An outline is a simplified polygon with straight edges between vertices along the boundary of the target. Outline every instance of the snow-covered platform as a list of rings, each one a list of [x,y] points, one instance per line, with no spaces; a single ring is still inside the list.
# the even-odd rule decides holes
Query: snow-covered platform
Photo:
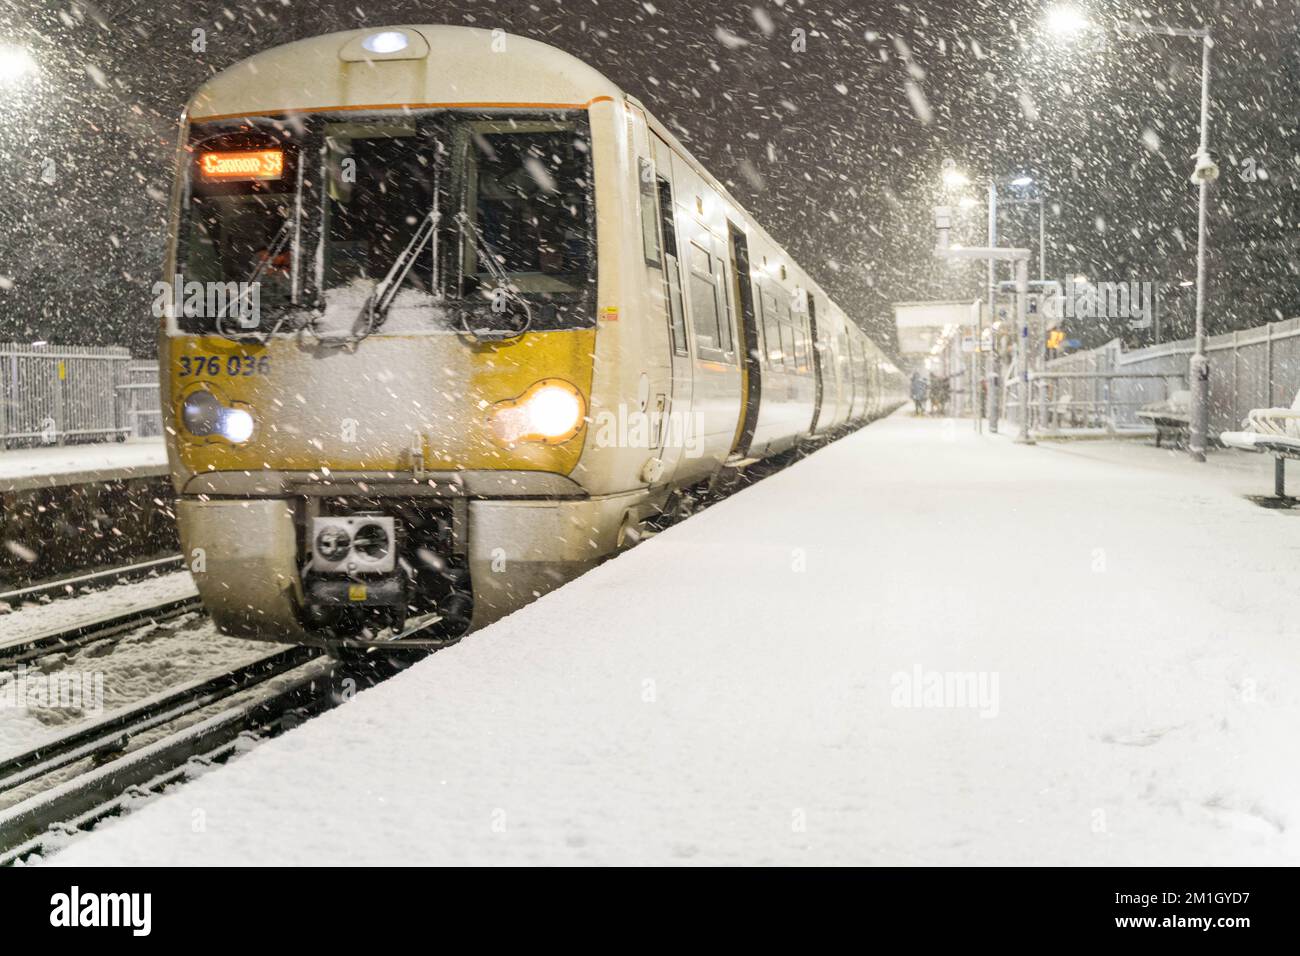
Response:
[[[134,478],[163,476],[168,473],[165,447],[161,438],[134,440],[122,443],[101,443],[0,450],[0,493],[47,487],[97,483]]]
[[[1300,863],[1300,521],[1247,503],[1217,469],[1200,470],[1158,449],[1031,446],[973,433],[969,424],[895,417],[873,425],[644,544],[535,604],[323,716],[72,844],[53,863],[241,863],[1116,864]]]

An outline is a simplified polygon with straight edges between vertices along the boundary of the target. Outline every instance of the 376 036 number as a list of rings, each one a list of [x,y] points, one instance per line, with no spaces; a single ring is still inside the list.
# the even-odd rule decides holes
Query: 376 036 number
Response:
[[[233,355],[224,357],[213,355],[179,356],[178,363],[178,374],[181,378],[198,377],[245,377],[268,374],[270,365],[268,356]]]

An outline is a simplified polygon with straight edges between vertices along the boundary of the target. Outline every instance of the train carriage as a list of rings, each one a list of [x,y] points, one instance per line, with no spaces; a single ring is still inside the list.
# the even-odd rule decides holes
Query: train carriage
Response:
[[[173,202],[161,347],[169,450],[183,544],[203,600],[222,630],[250,637],[339,645],[443,640],[498,618],[616,552],[682,491],[811,439],[830,437],[886,412],[903,400],[903,379],[877,348],[646,109],[579,59],[535,41],[494,31],[445,26],[404,26],[330,34],[267,50],[213,77],[187,104]]]

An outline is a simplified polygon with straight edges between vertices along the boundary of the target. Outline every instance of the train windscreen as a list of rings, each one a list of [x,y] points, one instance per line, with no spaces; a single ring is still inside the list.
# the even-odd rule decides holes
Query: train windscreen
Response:
[[[285,312],[294,298],[298,269],[298,149],[272,135],[244,131],[205,137],[194,144],[188,164],[189,203],[179,241],[180,286],[173,295],[180,306],[179,323],[189,331],[236,329],[250,331],[260,327],[263,316]],[[216,298],[210,292],[215,286],[223,293]]]
[[[290,332],[308,325],[316,331],[350,334],[366,322],[366,334],[491,327],[503,297],[525,304],[529,328],[536,330],[588,327],[594,324],[595,256],[590,140],[585,114],[557,111],[515,116],[496,111],[433,110],[322,115],[279,121],[241,120],[242,125],[195,124],[177,247],[178,270],[186,282],[258,284],[260,315],[182,310],[177,323],[183,332]]]

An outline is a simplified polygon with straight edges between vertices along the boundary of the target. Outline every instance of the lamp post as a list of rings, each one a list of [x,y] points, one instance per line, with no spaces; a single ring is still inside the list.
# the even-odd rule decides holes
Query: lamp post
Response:
[[[990,359],[987,370],[987,384],[990,433],[997,433],[1001,414],[1000,401],[1000,362],[996,333],[991,335]],[[988,214],[987,247],[991,250],[997,246],[998,185],[1028,186],[1035,183],[1030,176],[1018,175],[993,176],[988,182]],[[1009,199],[1008,203],[1037,202],[1039,206],[1039,264],[1040,280],[1045,280],[1045,243],[1044,208],[1040,190],[1037,200]],[[996,260],[991,257],[988,261],[988,289],[987,298],[989,321],[992,326],[996,312],[996,295],[997,291]],[[977,341],[982,341],[982,327],[977,332]],[[1021,403],[1027,403],[1028,399],[1024,397]],[[945,171],[945,182],[949,182]]]
[[[1031,198],[1020,197],[1004,199],[1003,204],[1036,204],[1038,208],[1038,249],[1039,281],[1046,281],[1045,254],[1045,224],[1044,201],[1041,186],[1031,177],[1026,174],[1013,177],[1001,177],[995,181],[999,184],[1008,184],[1014,187],[1023,188],[1031,186],[1035,186],[1035,195]]]
[[[1017,442],[1033,444],[1028,428],[1028,402],[1027,397],[1029,377],[1027,365],[1029,328],[1027,302],[1029,289],[1028,266],[1031,252],[1023,248],[999,248],[992,244],[983,248],[967,248],[951,246],[950,239],[952,223],[951,209],[945,205],[934,209],[939,240],[934,253],[941,257],[951,259],[986,259],[989,263],[990,278],[995,279],[994,263],[999,260],[1013,262],[1015,275],[1013,287],[1016,297],[1019,340],[1019,362],[1022,384],[1022,411]],[[996,192],[997,182],[996,178],[990,182],[990,231],[996,230]],[[950,160],[945,165],[945,183],[952,187],[957,184],[957,174]],[[995,299],[997,284],[991,281],[989,291],[990,304]],[[991,416],[991,427],[996,432],[996,419]],[[994,345],[994,368],[998,367]],[[963,174],[960,179],[967,181]]]
[[[1194,169],[1189,179],[1198,186],[1198,227],[1195,322],[1195,348],[1189,369],[1189,383],[1191,387],[1191,404],[1189,454],[1195,461],[1204,462],[1207,441],[1209,365],[1205,350],[1206,337],[1204,316],[1206,277],[1206,250],[1209,185],[1217,179],[1220,171],[1208,151],[1210,56],[1213,41],[1208,29],[1185,29],[1161,25],[1123,24],[1118,27],[1119,32],[1132,35],[1158,35],[1191,38],[1200,41],[1202,52],[1199,150],[1193,155]]]
[[[1198,223],[1195,328],[1195,349],[1189,365],[1189,382],[1191,389],[1189,456],[1195,461],[1204,462],[1207,442],[1209,365],[1205,350],[1205,307],[1208,187],[1218,178],[1219,168],[1210,155],[1208,147],[1210,68],[1210,53],[1213,43],[1210,31],[1204,28],[1181,28],[1164,25],[1137,23],[1122,23],[1115,28],[1118,33],[1135,36],[1162,36],[1195,39],[1201,43],[1201,89],[1199,147],[1193,156],[1194,166],[1190,179],[1198,188]],[[1048,13],[1047,27],[1057,33],[1081,32],[1090,26],[1081,14],[1065,7]]]
[[[1000,405],[1000,362],[996,324],[996,260],[990,257],[987,264],[987,280],[988,320],[990,324],[990,342],[989,357],[984,359],[988,408],[989,431],[992,435],[998,432],[1001,412]],[[997,195],[996,180],[990,180],[988,187],[988,210],[987,247],[992,249],[997,247]],[[982,327],[977,331],[982,355]]]

